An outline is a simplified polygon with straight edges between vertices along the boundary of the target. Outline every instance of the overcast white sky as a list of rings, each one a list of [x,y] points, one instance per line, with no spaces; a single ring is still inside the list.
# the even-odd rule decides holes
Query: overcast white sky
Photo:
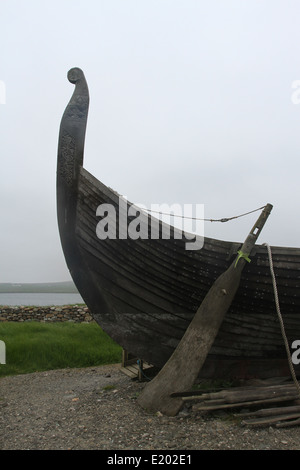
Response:
[[[70,279],[62,252],[57,228],[55,191],[57,143],[60,119],[74,89],[66,78],[68,70],[75,66],[82,68],[87,78],[91,99],[85,153],[85,167],[104,183],[127,196],[129,200],[149,206],[153,203],[205,204],[205,218],[229,217],[257,208],[269,202],[275,206],[259,240],[273,245],[300,246],[299,206],[300,104],[292,101],[293,83],[300,78],[300,2],[296,0],[95,0],[0,0],[0,82],[5,85],[5,102],[0,95],[0,145],[1,171],[0,201],[1,219],[0,244],[0,282],[50,282]],[[223,239],[243,241],[257,217],[259,213],[225,224],[205,223],[205,235]]]

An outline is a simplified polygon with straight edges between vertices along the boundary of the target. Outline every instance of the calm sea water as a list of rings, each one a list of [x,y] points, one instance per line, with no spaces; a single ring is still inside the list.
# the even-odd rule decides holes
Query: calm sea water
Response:
[[[27,305],[36,306],[65,305],[71,305],[80,303],[84,303],[83,298],[78,294],[74,293],[0,293],[0,305],[15,306],[29,306]]]

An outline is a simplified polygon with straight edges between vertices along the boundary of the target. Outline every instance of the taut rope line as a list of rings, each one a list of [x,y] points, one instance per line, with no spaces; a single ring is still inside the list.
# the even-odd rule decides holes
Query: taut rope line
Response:
[[[222,222],[222,223],[230,221],[250,214],[263,209],[267,206],[263,206],[261,207],[256,209],[239,215],[227,218],[216,219],[204,218],[203,219],[195,217],[188,217],[183,215],[179,215],[162,212],[149,209],[143,209],[146,211],[153,213],[157,213],[162,215],[166,215],[174,217],[189,219],[194,220],[198,220],[210,222]]]

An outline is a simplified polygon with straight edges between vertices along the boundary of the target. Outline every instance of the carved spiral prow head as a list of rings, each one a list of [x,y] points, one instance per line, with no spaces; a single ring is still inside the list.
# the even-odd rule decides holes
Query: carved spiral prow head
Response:
[[[82,70],[80,68],[76,67],[70,69],[68,73],[68,79],[71,83],[76,84],[80,79],[84,78],[84,74]]]
[[[77,189],[80,168],[83,164],[83,160],[85,136],[87,122],[89,103],[89,91],[83,71],[79,67],[74,67],[68,71],[68,80],[75,85],[74,91],[62,117],[61,121],[58,146],[57,182],[60,199],[66,197],[61,194],[69,194],[71,190],[76,193]]]

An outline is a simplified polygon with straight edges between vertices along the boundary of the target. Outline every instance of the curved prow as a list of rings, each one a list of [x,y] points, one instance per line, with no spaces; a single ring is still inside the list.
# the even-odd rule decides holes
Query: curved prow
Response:
[[[71,83],[75,84],[75,89],[62,117],[59,134],[57,168],[57,213],[59,230],[63,249],[69,268],[72,263],[74,255],[74,230],[76,226],[76,211],[78,196],[78,186],[80,170],[83,163],[84,145],[89,103],[89,96],[88,87],[82,70],[78,68],[72,68],[68,73],[68,78]]]
[[[89,103],[89,96],[88,87],[82,69],[74,68],[68,72],[68,80],[75,85],[75,89],[62,117],[60,128],[58,147],[57,176],[57,216],[61,243],[68,268],[75,284],[83,297],[85,302],[93,313],[101,311],[108,312],[109,310],[105,297],[99,290],[88,265],[77,236],[78,220],[80,216],[78,212],[81,177],[81,171],[83,163],[84,145]]]
[[[72,190],[76,191],[77,187],[79,170],[83,163],[84,144],[89,104],[89,96],[88,87],[82,70],[78,68],[72,68],[68,73],[68,78],[70,82],[76,85],[74,92],[66,108],[61,121],[58,148],[58,160],[57,175],[58,183],[65,184]]]

